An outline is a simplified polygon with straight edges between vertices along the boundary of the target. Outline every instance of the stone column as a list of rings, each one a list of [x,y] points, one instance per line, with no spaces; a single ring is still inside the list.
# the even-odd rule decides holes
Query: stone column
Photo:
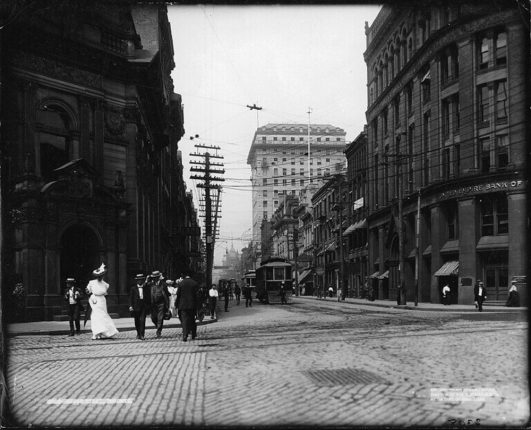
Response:
[[[474,300],[473,287],[477,278],[477,254],[476,247],[478,236],[478,222],[476,202],[474,198],[465,198],[458,201],[459,237],[460,254],[459,255],[459,276],[458,299],[458,304],[472,304]]]
[[[523,276],[527,274],[527,234],[526,218],[527,214],[526,201],[526,195],[524,191],[514,193],[508,193],[508,211],[509,233],[509,265],[508,269],[509,281],[509,287],[513,276]],[[519,289],[521,303],[525,303],[527,299],[527,291],[522,291]]]
[[[385,237],[384,227],[380,226],[378,229],[378,236],[379,256],[380,260],[379,265],[379,270],[381,275],[385,270],[385,263],[384,265],[385,259],[384,253],[385,245]],[[382,282],[378,281],[378,297],[383,299],[383,289]]]

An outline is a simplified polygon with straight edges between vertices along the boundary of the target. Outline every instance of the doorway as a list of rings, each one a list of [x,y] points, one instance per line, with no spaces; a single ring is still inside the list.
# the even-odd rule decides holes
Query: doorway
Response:
[[[76,279],[77,286],[83,289],[92,278],[92,271],[101,264],[98,238],[92,229],[83,225],[75,225],[66,229],[61,238],[60,271],[61,275],[60,282],[60,293],[64,287],[64,282],[67,277],[72,277]]]

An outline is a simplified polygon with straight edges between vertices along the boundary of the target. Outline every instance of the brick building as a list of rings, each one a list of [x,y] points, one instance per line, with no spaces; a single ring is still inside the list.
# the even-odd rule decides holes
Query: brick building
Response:
[[[439,302],[442,284],[449,283],[455,303],[473,304],[473,286],[479,278],[486,283],[488,301],[504,301],[507,296],[508,285],[513,277],[526,275],[527,251],[526,181],[527,103],[528,30],[516,3],[451,3],[441,6],[418,9],[384,6],[372,25],[366,28],[367,46],[365,54],[368,78],[368,106],[366,114],[368,127],[369,198],[367,219],[369,232],[369,266],[373,284],[380,298],[395,298],[401,268],[408,301],[416,299],[415,273],[418,266],[418,300]],[[419,243],[416,247],[416,219],[420,206]],[[400,193],[403,198],[403,218],[399,219],[398,204]],[[402,254],[399,249],[399,222],[403,228]],[[405,263],[399,268],[401,256]]]

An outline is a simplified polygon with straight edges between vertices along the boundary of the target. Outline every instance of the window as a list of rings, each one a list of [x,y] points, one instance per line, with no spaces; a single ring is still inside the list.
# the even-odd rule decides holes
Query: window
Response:
[[[507,199],[505,195],[498,195],[500,196],[487,197],[480,199],[481,223],[481,232],[482,236],[505,234],[508,234],[508,210]]]
[[[263,190],[263,197],[267,197],[268,194],[267,190]]]
[[[457,213],[457,209],[456,205],[450,205],[447,209],[446,213],[447,215],[448,238],[448,240],[454,240],[458,238],[458,230]]]
[[[387,108],[385,108],[382,113],[383,132],[384,136],[387,136],[388,134],[388,112]]]
[[[497,66],[505,65],[507,61],[507,34],[502,31],[495,35],[495,55],[496,57],[495,62]]]
[[[322,174],[321,168],[318,168],[317,171],[317,175],[319,176],[323,175]]]
[[[286,137],[282,137],[282,141],[286,141]]]
[[[489,126],[489,93],[487,85],[482,85],[478,87],[478,116],[479,126]]]
[[[448,148],[444,148],[442,154],[442,177],[443,179],[448,180],[450,176],[450,149]]]
[[[278,176],[278,168],[274,168],[273,170],[273,174],[274,176]]]
[[[478,150],[479,158],[479,168],[481,173],[488,173],[490,169],[490,145],[489,138],[483,138],[479,140],[479,146]]]
[[[502,80],[495,83],[495,97],[496,106],[495,110],[496,120],[497,123],[507,123],[507,100],[506,81]]]
[[[409,117],[412,113],[413,109],[413,90],[412,85],[411,83],[406,86],[406,94],[407,110],[407,114]]]
[[[496,138],[496,168],[504,168],[508,165],[509,161],[508,140],[508,135],[497,135]]]
[[[277,137],[276,136],[272,138],[274,139],[272,140],[277,141]]]
[[[479,57],[478,59],[479,69],[487,69],[489,64],[489,39],[485,36],[484,36],[480,38],[479,45]]]
[[[263,200],[263,207],[266,208],[267,208],[267,200]]]
[[[296,160],[292,159],[290,164],[293,165],[295,165],[295,161]]]
[[[263,219],[267,220],[268,216],[268,212],[267,211],[263,211]]]
[[[441,75],[442,83],[444,84],[454,80],[458,78],[459,74],[458,55],[457,47],[455,45],[451,45],[444,50],[441,55],[440,62],[441,60]]]
[[[262,142],[266,142],[266,136],[262,136]]]
[[[283,182],[283,186],[287,186],[287,179],[283,179],[282,184]]]
[[[277,198],[278,196],[278,192],[279,194],[278,190],[274,190],[274,197]]]
[[[449,98],[442,100],[442,127],[443,139],[446,140],[449,138],[450,124],[450,102]]]
[[[278,186],[278,179],[274,179],[274,183],[273,184],[274,186]]]
[[[291,141],[295,141],[295,137],[291,137],[290,139]]]
[[[337,141],[341,141],[341,138],[337,137],[336,140]]]
[[[317,142],[321,142],[321,138],[319,136],[317,139]]]
[[[400,96],[397,96],[394,100],[393,104],[394,106],[394,123],[395,127],[399,127],[400,125]]]
[[[267,178],[263,178],[262,183],[263,186],[266,186],[267,184]]]
[[[455,144],[453,153],[454,157],[454,176],[458,177],[460,173],[460,156],[461,158],[460,149],[460,144]]]
[[[458,132],[460,128],[460,111],[459,96],[460,95],[456,94],[452,97],[452,128],[455,134]]]
[[[291,184],[292,186],[296,186],[296,179],[291,179]]]
[[[274,202],[274,206],[278,206],[278,202],[279,204],[278,200],[275,200]]]
[[[300,186],[303,187],[304,185],[304,179],[301,179],[300,182]]]
[[[299,141],[304,141],[304,139],[305,138],[301,137],[300,136]]]
[[[304,169],[302,168],[300,168],[300,172],[299,170],[300,176],[304,176]]]
[[[325,141],[329,142],[330,140],[331,139],[327,137],[326,139],[325,137]]]
[[[330,158],[326,158],[325,162],[326,161],[328,163],[330,163]]]
[[[282,161],[285,162],[287,161],[287,158],[282,158]]]
[[[285,176],[287,175],[287,170],[288,169],[284,168],[282,170],[282,175]]]

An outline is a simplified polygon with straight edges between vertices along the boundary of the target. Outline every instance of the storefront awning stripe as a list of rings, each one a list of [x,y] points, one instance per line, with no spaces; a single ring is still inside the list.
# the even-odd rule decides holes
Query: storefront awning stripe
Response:
[[[457,276],[458,274],[459,265],[459,261],[448,261],[442,265],[440,269],[435,272],[434,276]]]
[[[346,236],[354,231],[355,224],[356,223],[352,224],[343,232],[343,236]]]
[[[382,275],[378,276],[378,279],[387,279],[389,276],[389,270],[385,271]]]
[[[305,279],[311,274],[311,270],[304,270],[300,276],[299,275],[298,281],[299,283],[304,282]]]
[[[369,278],[375,279],[378,278],[379,274],[379,271],[374,272],[371,276],[370,274]]]

